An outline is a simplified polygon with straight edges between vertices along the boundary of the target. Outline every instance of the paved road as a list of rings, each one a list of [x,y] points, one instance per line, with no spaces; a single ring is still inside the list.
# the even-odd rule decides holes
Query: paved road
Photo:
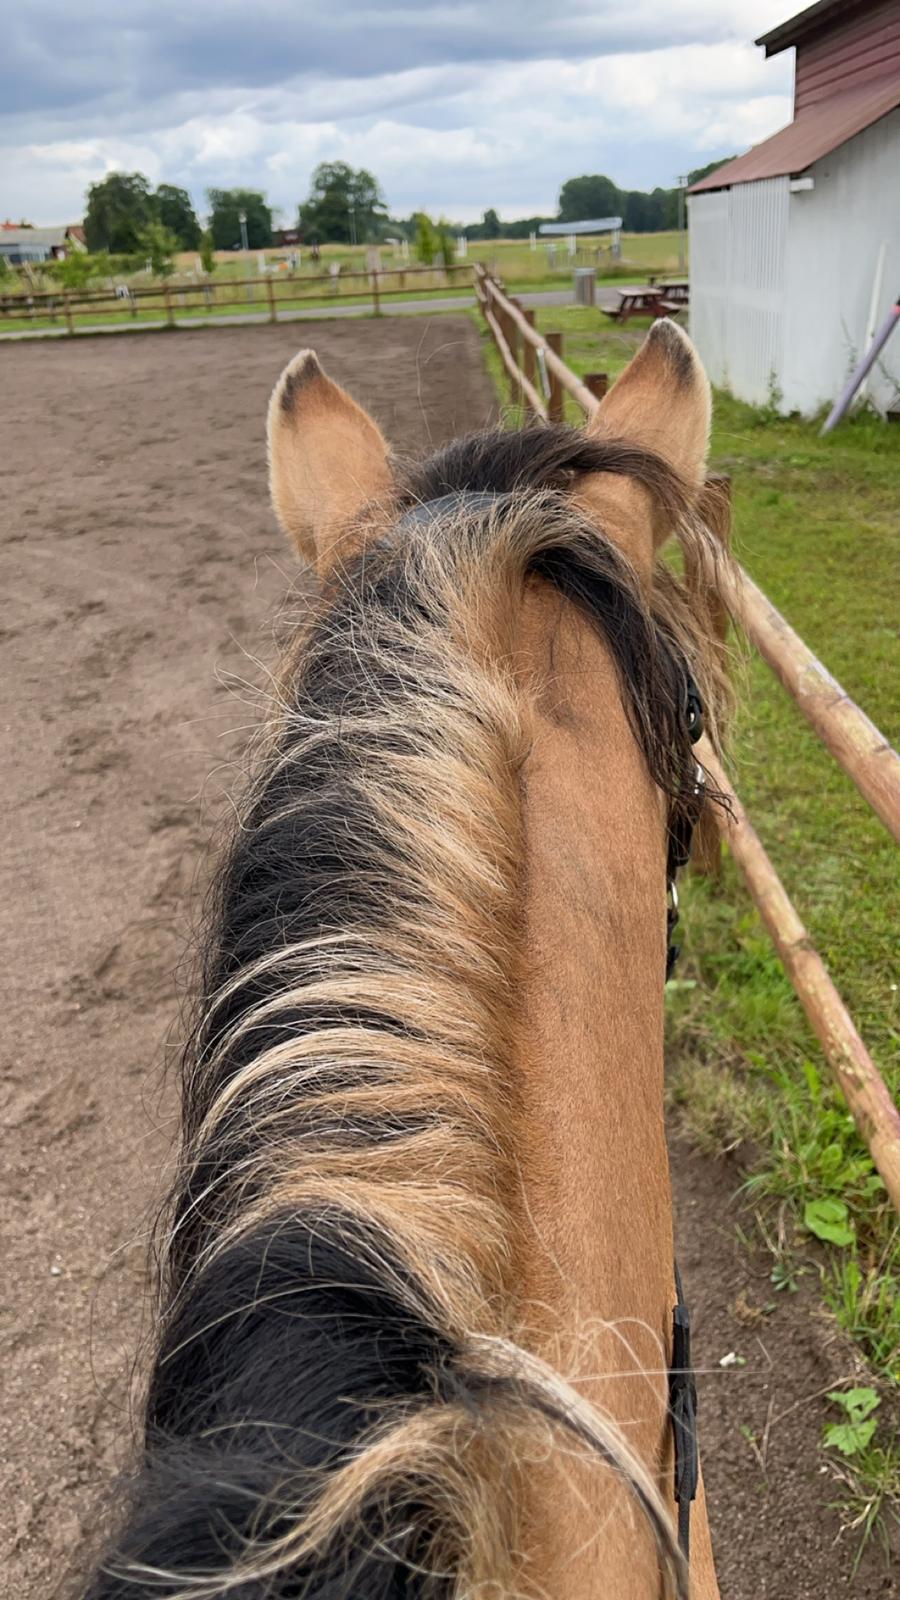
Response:
[[[465,295],[424,300],[382,301],[382,313],[390,315],[399,315],[444,313],[475,306],[475,296]],[[371,301],[349,306],[335,305],[279,313],[278,322],[321,320],[371,316],[372,310]],[[180,329],[265,323],[270,320],[266,312],[244,313],[214,317],[177,317],[175,326]],[[122,334],[167,328],[166,320],[160,319],[138,323],[104,324],[79,326],[76,331],[80,334]],[[569,289],[519,294],[517,298],[527,305],[566,305],[572,303],[573,293]],[[41,328],[0,334],[0,341],[22,341],[70,336],[65,328]]]

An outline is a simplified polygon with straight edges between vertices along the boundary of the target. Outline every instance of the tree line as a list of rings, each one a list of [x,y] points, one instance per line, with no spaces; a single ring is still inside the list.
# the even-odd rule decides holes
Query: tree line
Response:
[[[187,190],[164,183],[153,189],[144,174],[114,172],[89,187],[84,224],[88,251],[127,256],[142,254],[154,229],[163,229],[173,251],[201,249],[206,241],[213,250],[240,247],[242,240],[241,214],[244,213],[248,248],[262,248],[272,243],[272,212],[263,194],[254,191],[209,189],[207,196],[210,211],[207,229],[202,228]]]
[[[547,222],[574,222],[616,215],[622,217],[625,232],[664,231],[678,225],[679,189],[658,187],[649,192],[621,189],[606,175],[585,175],[567,180],[561,187],[556,214],[502,222],[494,208],[487,208],[480,223],[461,225],[442,220],[436,224],[421,210],[406,218],[390,217],[380,183],[370,171],[341,162],[325,162],[314,169],[307,198],[297,208],[296,231],[304,243],[366,244],[397,236],[414,242],[421,257],[432,259],[440,252],[448,261],[454,235],[463,234],[470,239],[524,238]],[[273,243],[273,214],[264,194],[256,190],[211,188],[207,191],[208,221],[202,228],[187,190],[163,182],[154,189],[144,174],[114,172],[89,188],[84,222],[88,251],[120,257],[151,259],[155,271],[178,250],[199,250],[206,270],[211,270],[214,251],[239,248],[264,249]],[[687,174],[690,184],[723,163],[716,161]]]
[[[656,187],[652,191],[622,190],[606,175],[585,175],[565,181],[561,188],[556,212],[552,215],[534,215],[503,223],[493,207],[486,210],[480,223],[468,225],[463,231],[470,240],[505,238],[526,238],[544,223],[576,222],[620,216],[624,232],[643,233],[667,231],[678,226],[680,189]],[[689,172],[685,178],[688,187],[733,158],[725,157]]]

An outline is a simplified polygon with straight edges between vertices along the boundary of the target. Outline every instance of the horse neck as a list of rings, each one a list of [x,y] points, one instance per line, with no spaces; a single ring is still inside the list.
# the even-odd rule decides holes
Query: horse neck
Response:
[[[612,1414],[653,1474],[668,1473],[666,1378],[673,1299],[673,1228],[663,1112],[663,977],[665,957],[665,805],[630,729],[612,656],[594,631],[572,608],[537,586],[525,599],[523,665],[535,687],[533,741],[523,774],[526,861],[524,966],[522,975],[520,1073],[523,1316],[528,1340],[572,1378],[586,1397]],[[526,1539],[539,1591],[578,1599],[615,1593],[619,1600],[646,1600],[660,1591],[653,1544],[624,1494],[603,1471],[585,1471],[565,1458],[535,1480],[526,1511]]]

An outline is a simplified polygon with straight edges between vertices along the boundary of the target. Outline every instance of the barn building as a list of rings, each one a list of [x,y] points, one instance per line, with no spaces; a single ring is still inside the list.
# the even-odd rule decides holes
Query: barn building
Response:
[[[770,57],[792,47],[796,51],[793,120],[786,128],[695,184],[689,192],[691,331],[712,380],[750,403],[774,402],[780,410],[810,414],[834,400],[900,291],[900,0],[821,0],[756,41]],[[868,397],[884,412],[900,408],[900,331],[888,343],[869,380]]]
[[[7,221],[0,224],[0,253],[10,265],[18,265],[63,259],[74,251],[86,249],[84,230],[81,225],[68,225],[56,227],[22,227]]]

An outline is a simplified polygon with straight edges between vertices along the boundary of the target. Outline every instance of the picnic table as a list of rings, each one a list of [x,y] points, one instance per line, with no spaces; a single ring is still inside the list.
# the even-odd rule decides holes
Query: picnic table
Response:
[[[648,284],[618,288],[618,304],[611,308],[602,308],[605,314],[615,321],[624,322],[634,315],[650,316],[656,318],[674,314],[688,305],[688,284],[679,282],[672,284]]]

